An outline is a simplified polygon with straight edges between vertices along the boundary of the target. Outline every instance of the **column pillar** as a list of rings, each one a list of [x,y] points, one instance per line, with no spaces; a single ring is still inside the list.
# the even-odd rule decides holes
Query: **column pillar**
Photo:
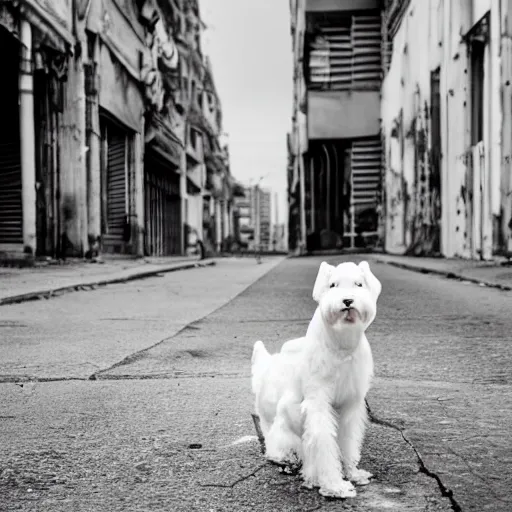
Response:
[[[99,117],[99,107],[96,64],[99,60],[99,44],[95,41],[91,43],[92,51],[88,56],[88,63],[84,66],[86,71],[86,89],[87,143],[88,148],[87,157],[87,202],[88,252],[92,255],[100,250],[101,240],[101,140]],[[90,45],[84,44],[85,48]]]
[[[146,222],[145,215],[144,175],[145,171],[144,166],[145,142],[145,120],[142,116],[140,124],[140,132],[134,135],[133,143],[134,163],[133,172],[134,182],[130,192],[133,196],[130,201],[131,205],[129,214],[132,224],[132,232],[134,237],[132,250],[134,254],[140,257],[144,256],[144,238]]]
[[[26,20],[22,20],[20,29],[21,37],[21,53],[19,77],[19,84],[20,104],[19,108],[20,124],[20,140],[22,183],[22,224],[24,253],[35,256],[37,239],[36,234],[36,188],[35,177],[36,173],[35,152],[34,100],[33,91],[32,52],[32,32],[31,25]]]
[[[186,239],[187,235],[186,225],[188,222],[188,207],[187,178],[187,170],[186,147],[186,141],[185,146],[182,152],[181,161],[180,187],[181,205],[181,248],[180,253],[185,256],[188,242]],[[185,136],[184,141],[188,140]]]

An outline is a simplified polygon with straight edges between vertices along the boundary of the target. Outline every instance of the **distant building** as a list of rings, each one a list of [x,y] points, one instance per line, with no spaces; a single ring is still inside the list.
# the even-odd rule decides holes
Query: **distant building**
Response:
[[[286,238],[286,233],[285,224],[274,224],[273,228],[272,243],[272,250],[282,252],[287,251],[288,246]]]
[[[386,185],[383,208],[386,253],[422,256],[441,256],[489,260],[495,255],[512,255],[512,87],[512,56],[511,33],[512,2],[506,0],[449,2],[416,0],[385,2],[383,33],[387,51],[381,95],[382,101],[381,117],[386,160],[384,172]]]
[[[271,233],[271,193],[256,186],[254,189],[255,202],[256,238],[256,244],[259,245],[260,250],[272,250]]]
[[[238,240],[243,249],[254,250],[259,249],[265,251],[273,250],[272,228],[271,215],[271,192],[263,189],[257,185],[244,188],[244,197],[235,197],[235,204],[237,223],[235,231],[238,237]]]
[[[237,186],[229,165],[229,145],[223,142],[222,108],[211,65],[202,48],[203,25],[198,0],[177,1],[129,1],[87,2],[22,0],[15,2],[0,1],[0,47],[2,51],[4,92],[0,122],[0,260],[20,259],[30,262],[36,258],[95,257],[104,252],[137,256],[165,256],[217,252],[232,235],[232,205]]]
[[[244,196],[236,197],[234,203],[236,214],[236,219],[235,237],[243,249],[248,249],[253,244],[254,238],[254,228],[251,204],[251,189],[243,188]]]

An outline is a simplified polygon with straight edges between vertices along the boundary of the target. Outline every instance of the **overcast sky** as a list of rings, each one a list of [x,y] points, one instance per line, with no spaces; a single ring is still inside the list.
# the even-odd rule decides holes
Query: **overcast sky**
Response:
[[[244,184],[257,181],[262,176],[261,186],[279,193],[279,218],[282,223],[286,218],[286,169],[287,165],[286,134],[291,128],[292,100],[292,59],[289,8],[289,0],[200,0],[201,16],[207,27],[203,36],[203,51],[210,56],[214,77],[223,108],[224,129],[229,135],[229,142],[232,174]]]

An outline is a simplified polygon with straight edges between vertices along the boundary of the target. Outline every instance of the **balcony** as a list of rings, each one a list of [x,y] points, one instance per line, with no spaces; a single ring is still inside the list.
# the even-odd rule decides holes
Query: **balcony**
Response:
[[[189,131],[189,135],[186,146],[186,150],[187,160],[191,165],[203,163],[204,159],[203,147],[202,142],[202,135],[199,131],[194,128],[190,127]]]
[[[380,93],[376,91],[328,91],[324,92],[310,91],[308,95],[308,139],[339,139],[365,137],[378,134],[380,129]]]
[[[359,9],[357,12],[337,12],[317,14],[308,14],[308,29],[305,42],[305,74],[307,89],[308,139],[337,139],[366,137],[380,133],[380,91],[382,74],[381,53],[381,19],[379,11],[373,10],[361,13]]]

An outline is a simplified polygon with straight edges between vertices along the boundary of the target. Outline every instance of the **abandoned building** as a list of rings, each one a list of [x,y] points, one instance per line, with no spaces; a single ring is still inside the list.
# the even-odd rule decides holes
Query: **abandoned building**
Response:
[[[378,245],[389,253],[486,259],[512,253],[512,91],[511,87],[512,59],[511,28],[512,2],[507,0],[292,0],[291,7],[295,63],[293,124],[288,140],[289,156],[290,247],[303,252],[321,248]]]
[[[382,92],[382,125],[385,138],[386,248],[390,253],[429,254],[477,259],[489,259],[496,255],[512,253],[512,165],[510,156],[512,141],[512,53],[511,38],[512,2],[505,0],[412,0],[388,2],[384,13],[385,23],[384,30],[389,52]]]
[[[289,138],[290,247],[302,250],[328,249],[373,244],[378,238],[378,212],[380,197],[382,158],[380,121],[381,53],[381,9],[378,0],[333,0],[329,1],[293,0],[291,4],[294,59],[294,105],[293,128]]]
[[[0,43],[3,53],[5,90],[0,128],[0,257],[7,258],[89,256],[99,253],[160,256],[187,254],[201,246],[216,251],[231,228],[234,180],[230,172],[228,147],[222,143],[222,113],[210,63],[201,51],[202,24],[197,0],[89,0],[67,1],[20,0],[0,2]]]

